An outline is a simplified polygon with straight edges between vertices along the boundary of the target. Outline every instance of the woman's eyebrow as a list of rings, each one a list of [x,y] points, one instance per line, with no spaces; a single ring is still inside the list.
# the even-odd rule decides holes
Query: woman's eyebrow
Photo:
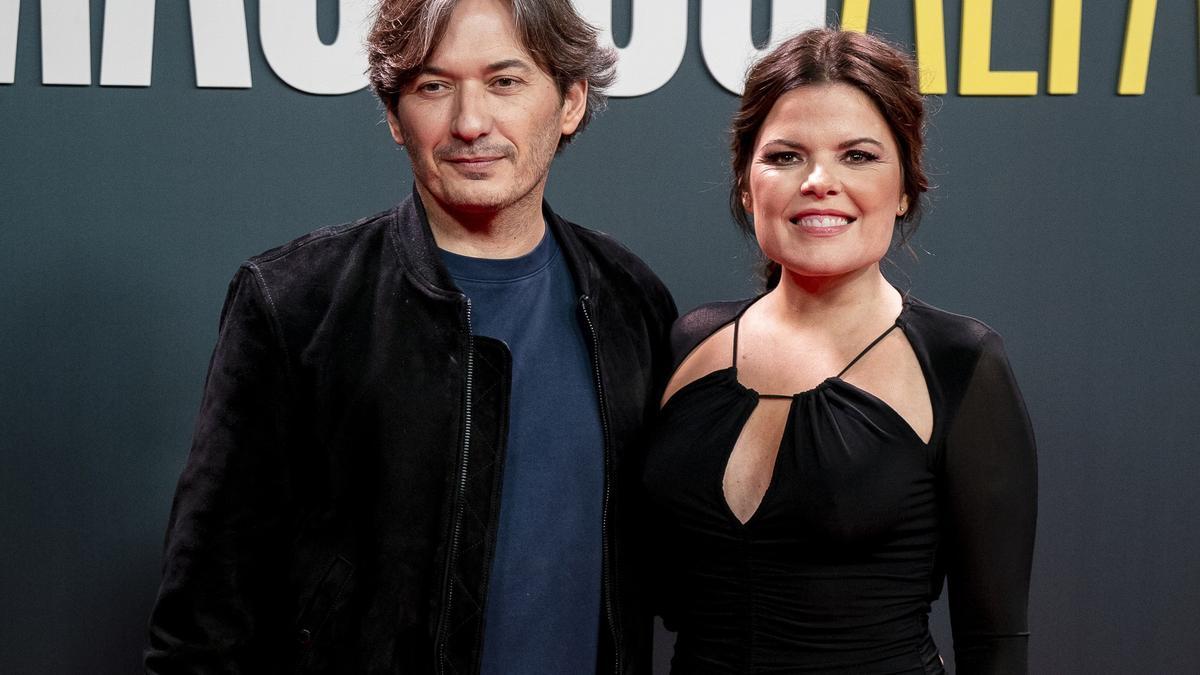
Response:
[[[884,150],[884,146],[882,142],[872,137],[859,137],[841,142],[837,147],[839,150],[848,148],[862,144],[872,144]],[[775,145],[781,145],[792,149],[801,150],[807,150],[806,146],[800,142],[783,138],[776,138],[768,141],[763,144],[764,146]]]
[[[789,148],[799,150],[805,150],[806,148],[803,144],[797,141],[781,138],[778,138],[767,141],[763,146],[772,145],[782,145]]]
[[[861,137],[843,142],[837,147],[840,149],[844,149],[861,144],[872,144],[879,147],[880,149],[884,149],[884,145],[880,141],[870,137]]]

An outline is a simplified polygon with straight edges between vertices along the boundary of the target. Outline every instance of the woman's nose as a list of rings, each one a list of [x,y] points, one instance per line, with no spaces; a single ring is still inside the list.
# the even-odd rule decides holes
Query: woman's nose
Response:
[[[818,198],[823,198],[831,194],[837,194],[839,190],[836,177],[823,163],[815,163],[803,182],[801,186],[801,193]]]

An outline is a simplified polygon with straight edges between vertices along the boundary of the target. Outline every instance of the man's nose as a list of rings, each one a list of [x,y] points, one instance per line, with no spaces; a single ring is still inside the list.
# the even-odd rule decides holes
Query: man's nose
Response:
[[[451,133],[460,140],[470,143],[481,137],[486,136],[492,128],[492,117],[486,92],[477,87],[468,85],[459,89],[456,99],[456,108],[451,127]]]
[[[819,199],[839,192],[840,188],[835,173],[825,166],[824,162],[818,162],[813,164],[812,168],[801,185],[801,192]]]

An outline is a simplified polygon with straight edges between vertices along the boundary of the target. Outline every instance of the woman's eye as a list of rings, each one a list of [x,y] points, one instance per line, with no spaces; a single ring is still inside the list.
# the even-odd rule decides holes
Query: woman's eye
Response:
[[[867,151],[861,150],[851,150],[846,153],[845,158],[852,163],[866,163],[876,161],[878,156]]]
[[[782,151],[768,154],[766,157],[767,162],[772,164],[781,165],[793,164],[802,160],[798,153],[791,151]]]

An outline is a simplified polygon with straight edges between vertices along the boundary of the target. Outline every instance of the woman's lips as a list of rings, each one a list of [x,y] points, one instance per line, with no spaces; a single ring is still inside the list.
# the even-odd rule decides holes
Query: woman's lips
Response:
[[[822,214],[801,214],[790,219],[791,223],[807,234],[818,236],[833,236],[846,230],[854,219],[844,215]]]

